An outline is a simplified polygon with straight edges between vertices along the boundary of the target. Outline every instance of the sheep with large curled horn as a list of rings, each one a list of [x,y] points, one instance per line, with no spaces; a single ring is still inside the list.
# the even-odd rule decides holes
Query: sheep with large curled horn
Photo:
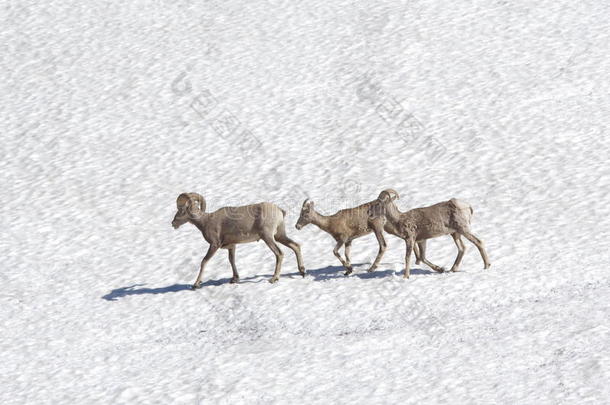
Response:
[[[295,242],[286,235],[284,219],[286,212],[274,204],[266,202],[244,206],[234,207],[224,207],[210,213],[205,212],[206,206],[205,199],[198,193],[184,193],[179,195],[176,201],[177,211],[171,225],[176,229],[188,222],[196,226],[201,232],[204,238],[209,244],[209,248],[201,263],[199,272],[193,287],[195,289],[200,287],[205,265],[219,249],[227,249],[229,258],[233,273],[231,283],[239,282],[239,277],[235,263],[235,252],[237,244],[258,241],[262,239],[272,251],[276,258],[275,270],[270,282],[276,282],[279,278],[283,257],[283,253],[276,242],[283,244],[293,250],[297,259],[298,269],[301,275],[306,275],[299,244]]]

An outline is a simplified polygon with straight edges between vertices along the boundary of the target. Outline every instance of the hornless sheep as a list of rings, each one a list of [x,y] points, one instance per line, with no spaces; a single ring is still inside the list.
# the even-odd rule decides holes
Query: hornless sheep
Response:
[[[311,223],[328,233],[335,239],[336,243],[333,253],[339,260],[346,270],[345,275],[351,274],[353,270],[349,256],[350,254],[351,244],[353,240],[368,234],[374,232],[379,245],[379,249],[376,257],[368,272],[372,272],[378,265],[386,249],[387,245],[383,235],[384,225],[386,221],[383,216],[375,215],[370,214],[375,212],[371,210],[372,206],[378,204],[378,199],[353,208],[343,209],[330,216],[323,215],[315,211],[313,201],[306,199],[303,204],[300,216],[295,226],[299,230]],[[345,260],[340,256],[339,249],[345,244]],[[391,191],[395,194],[394,198],[398,198],[398,194],[392,190],[383,190],[380,196],[385,192]],[[419,260],[419,253],[416,248],[416,255]]]
[[[470,232],[470,224],[473,212],[472,207],[467,203],[454,198],[450,200],[427,207],[413,209],[406,212],[400,212],[392,199],[380,194],[377,204],[371,207],[371,216],[383,216],[386,220],[385,231],[404,239],[406,244],[405,269],[404,277],[409,279],[410,271],[410,256],[415,244],[428,239],[451,234],[458,249],[458,254],[450,271],[457,271],[460,264],[466,248],[460,236],[462,235],[477,247],[483,260],[485,270],[491,266],[482,241]]]
[[[274,275],[270,280],[271,284],[278,281],[283,257],[283,253],[276,243],[276,241],[290,248],[295,252],[300,273],[304,278],[305,272],[299,244],[298,244],[286,236],[284,221],[285,211],[273,204],[266,202],[251,205],[236,207],[225,207],[211,213],[205,213],[206,203],[203,197],[196,193],[184,193],[179,195],[176,202],[177,206],[177,211],[171,225],[176,229],[188,221],[197,227],[201,232],[204,238],[209,244],[209,248],[201,263],[199,274],[192,289],[200,288],[205,265],[211,259],[218,249],[228,249],[228,254],[233,273],[231,283],[239,282],[239,277],[235,263],[235,250],[237,244],[257,241],[261,239],[266,243],[276,256],[276,261]]]

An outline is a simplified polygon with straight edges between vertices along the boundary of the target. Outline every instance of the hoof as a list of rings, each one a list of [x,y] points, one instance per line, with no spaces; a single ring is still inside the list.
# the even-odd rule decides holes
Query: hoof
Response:
[[[299,268],[299,272],[303,278],[307,275],[306,274],[305,268]]]
[[[197,284],[192,285],[191,289],[193,290],[193,291],[201,288],[201,283]]]
[[[432,269],[439,273],[442,273],[446,271],[446,269],[442,267],[440,267],[438,268]]]
[[[491,264],[489,263],[483,268],[485,269],[489,269],[491,266]]]
[[[366,271],[369,273],[371,273],[376,269],[374,268],[370,268]]]
[[[269,281],[271,284],[276,283],[278,280],[278,278],[271,278]]]
[[[239,278],[231,278],[230,283],[233,284],[237,283],[239,282]]]
[[[460,271],[456,268],[453,268],[453,266],[450,270],[450,272],[457,272]]]

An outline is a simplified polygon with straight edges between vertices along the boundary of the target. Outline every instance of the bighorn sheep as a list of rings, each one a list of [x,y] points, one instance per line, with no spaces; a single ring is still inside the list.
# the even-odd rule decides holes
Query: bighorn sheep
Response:
[[[404,277],[409,279],[410,271],[410,256],[415,244],[428,239],[446,235],[451,235],[458,249],[458,254],[450,271],[457,271],[466,249],[460,235],[462,235],[477,247],[483,260],[485,270],[491,266],[482,241],[470,232],[470,224],[473,212],[472,207],[465,202],[452,198],[451,200],[426,207],[418,208],[403,212],[399,211],[390,195],[381,193],[377,203],[371,206],[371,216],[375,217],[382,216],[386,218],[385,231],[404,239],[406,244],[405,269]]]
[[[328,233],[335,239],[336,243],[333,253],[339,260],[346,270],[345,275],[351,274],[353,270],[349,256],[350,254],[351,244],[353,240],[374,232],[379,245],[379,249],[376,257],[368,272],[372,272],[378,265],[386,249],[387,245],[383,235],[384,225],[386,221],[383,216],[375,215],[371,215],[373,206],[378,204],[378,199],[353,208],[343,209],[330,216],[323,215],[315,211],[313,201],[306,199],[303,204],[299,218],[295,226],[299,230],[311,223]],[[340,256],[339,249],[344,245],[345,260]],[[383,190],[380,196],[390,191],[396,194],[394,198],[398,198],[398,194],[392,190]],[[416,255],[419,260],[419,252],[416,247]],[[425,244],[422,250],[425,251]]]
[[[299,272],[304,278],[305,272],[299,244],[290,239],[286,234],[284,221],[285,211],[273,204],[266,202],[251,205],[236,207],[225,207],[210,213],[205,213],[206,205],[205,199],[197,193],[184,193],[179,195],[176,202],[177,206],[177,211],[171,225],[176,229],[188,221],[197,227],[201,232],[204,238],[209,244],[209,248],[201,263],[198,276],[194,284],[193,289],[199,288],[206,263],[212,258],[219,248],[228,249],[228,254],[233,273],[231,283],[239,282],[239,277],[235,263],[235,250],[237,244],[257,241],[261,239],[266,243],[276,256],[275,272],[270,280],[271,284],[278,281],[283,257],[283,253],[276,243],[276,241],[292,249],[296,255]]]
[[[444,272],[445,269],[432,263],[426,259],[426,240],[424,239],[414,244],[413,248],[416,258],[416,264],[424,263],[437,272]],[[381,192],[378,197],[378,200],[385,201],[393,201],[399,199],[399,195],[394,189],[386,189]],[[374,203],[369,214],[374,217],[381,213],[382,206],[377,203]],[[392,234],[392,225],[386,220],[384,224],[384,230],[387,232]]]

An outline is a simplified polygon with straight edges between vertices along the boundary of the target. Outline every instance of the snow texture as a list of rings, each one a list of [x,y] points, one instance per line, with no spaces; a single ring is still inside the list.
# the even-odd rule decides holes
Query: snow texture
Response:
[[[326,0],[178,1],[7,1],[0,11],[1,218],[0,361],[0,403],[219,404],[356,404],[600,404],[610,402],[609,150],[610,45],[607,1],[330,1]],[[485,271],[477,249],[470,243],[459,273],[438,274],[417,264],[409,280],[403,280],[404,242],[388,235],[388,250],[376,272],[365,273],[378,249],[373,234],[353,242],[354,275],[345,278],[332,251],[332,238],[313,226],[295,230],[301,202],[309,196],[326,215],[370,200],[388,186],[400,191],[400,210],[460,197],[474,206],[473,232],[485,241],[493,267]],[[288,234],[301,244],[308,277],[299,277],[294,256],[286,247],[282,276],[277,284],[269,284],[275,257],[262,242],[238,246],[237,264],[243,282],[233,286],[226,251],[219,252],[208,265],[202,290],[189,291],[207,246],[196,229],[188,224],[176,231],[170,226],[178,193],[190,191],[205,195],[209,209],[269,200],[287,210]],[[428,242],[430,261],[449,267],[458,252],[449,236]]]

